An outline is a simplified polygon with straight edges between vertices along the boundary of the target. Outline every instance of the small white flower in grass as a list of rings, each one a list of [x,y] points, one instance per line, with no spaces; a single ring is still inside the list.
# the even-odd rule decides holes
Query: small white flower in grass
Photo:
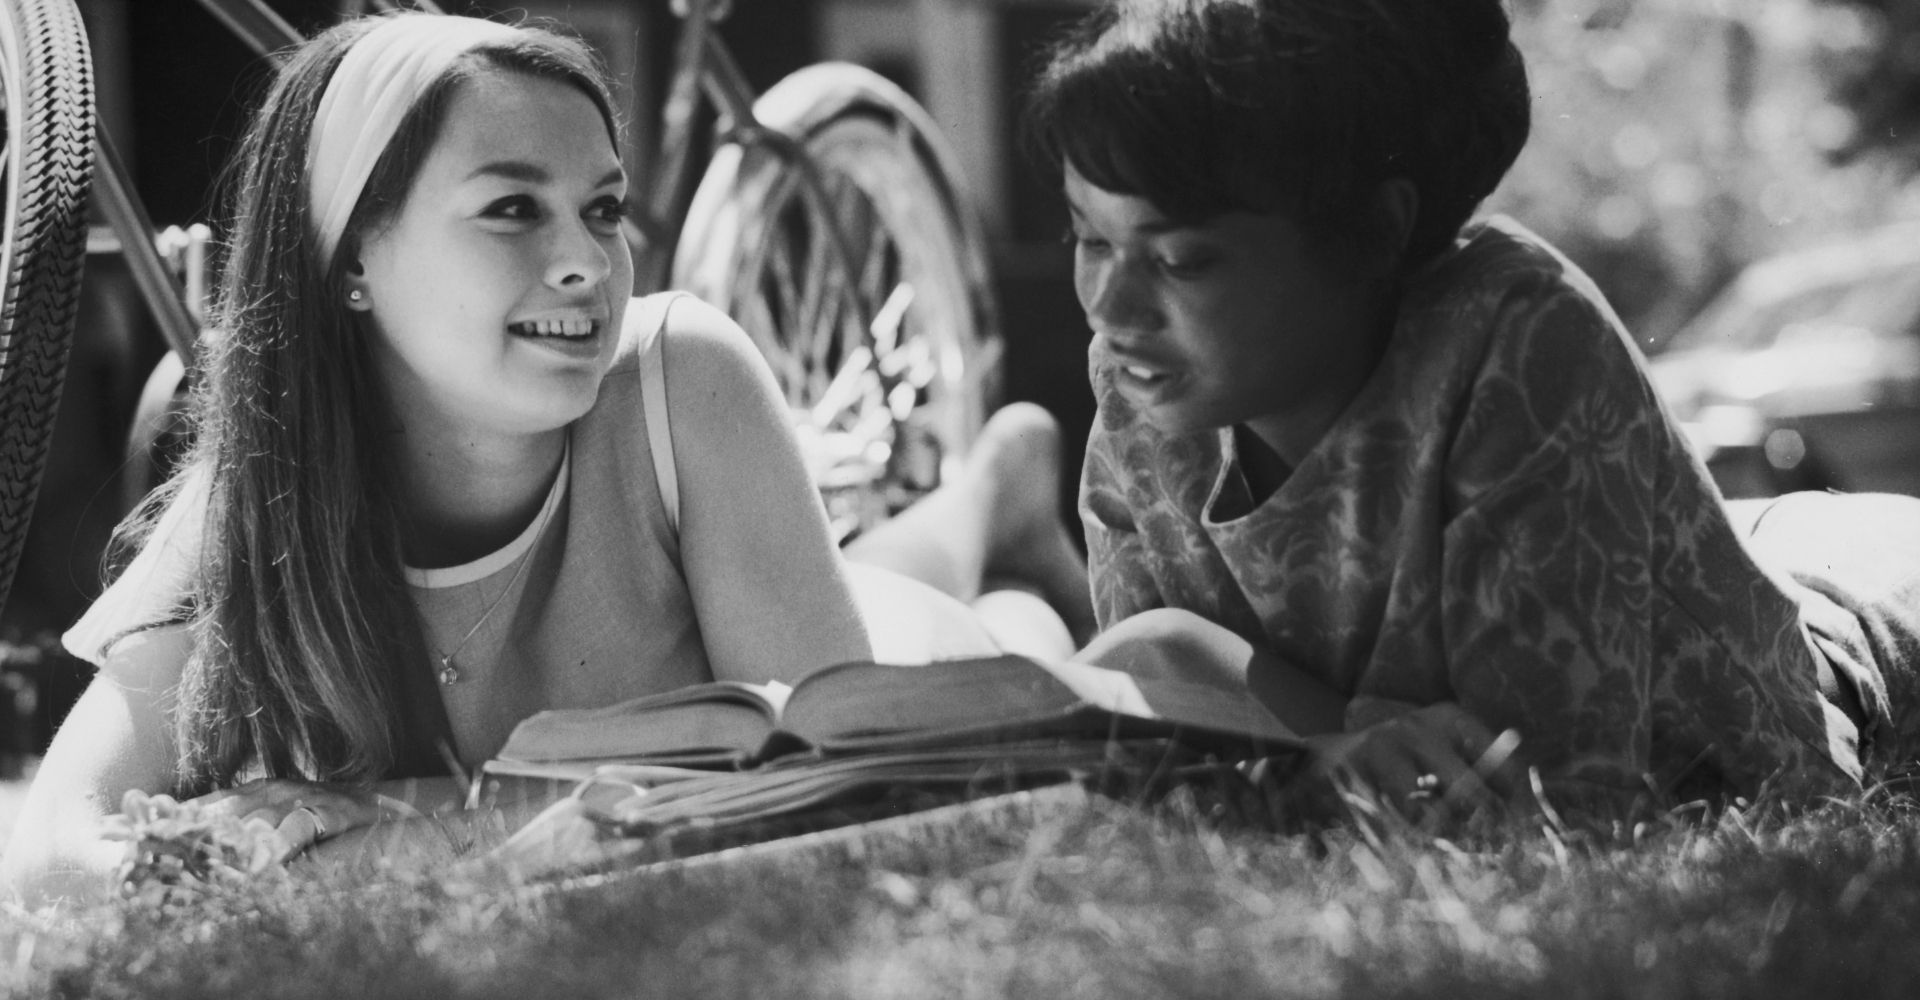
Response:
[[[191,905],[212,891],[240,886],[265,873],[282,871],[276,863],[287,847],[272,825],[258,818],[243,821],[231,814],[212,812],[191,801],[183,803],[166,794],[149,795],[137,789],[126,792],[120,814],[108,818],[107,838],[127,841],[128,849],[115,877],[123,895],[137,902],[158,907]]]

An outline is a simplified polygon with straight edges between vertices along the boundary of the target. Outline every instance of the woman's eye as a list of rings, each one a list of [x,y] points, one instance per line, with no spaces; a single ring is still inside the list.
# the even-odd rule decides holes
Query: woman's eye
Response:
[[[1069,230],[1064,237],[1064,241],[1073,246],[1077,252],[1098,254],[1103,253],[1108,249],[1109,245],[1107,241],[1096,236]]]
[[[1174,278],[1192,278],[1202,275],[1211,263],[1211,259],[1204,255],[1182,255],[1180,256],[1162,256],[1157,259],[1157,265],[1162,272]]]
[[[596,201],[590,206],[588,214],[592,221],[617,229],[623,221],[632,214],[632,207],[622,198],[606,197]]]
[[[487,205],[483,212],[484,216],[490,218],[517,220],[530,220],[538,217],[538,208],[534,199],[526,195],[514,195],[495,200]]]

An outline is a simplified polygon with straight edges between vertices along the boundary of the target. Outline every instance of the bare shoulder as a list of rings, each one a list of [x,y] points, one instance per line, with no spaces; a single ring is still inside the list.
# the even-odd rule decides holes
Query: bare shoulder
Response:
[[[711,305],[685,295],[673,304],[665,333],[668,339],[663,352],[669,410],[673,413],[674,439],[693,434],[733,436],[754,427],[780,427],[784,435],[788,419],[772,371],[749,336],[727,315]]]
[[[732,318],[711,304],[689,295],[682,295],[673,302],[668,315],[666,361],[670,375],[684,371],[695,374],[733,375],[768,373],[765,362],[752,340]]]

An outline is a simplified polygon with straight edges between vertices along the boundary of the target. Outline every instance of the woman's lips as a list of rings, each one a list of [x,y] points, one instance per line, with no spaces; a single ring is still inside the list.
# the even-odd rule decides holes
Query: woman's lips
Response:
[[[522,337],[557,337],[569,339],[585,338],[597,333],[601,325],[598,320],[580,318],[530,320],[509,324],[509,331]]]

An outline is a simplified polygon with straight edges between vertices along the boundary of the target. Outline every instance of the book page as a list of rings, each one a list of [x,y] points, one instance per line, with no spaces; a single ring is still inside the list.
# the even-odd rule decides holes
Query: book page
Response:
[[[1303,742],[1260,704],[1244,686],[1225,685],[1215,676],[1139,676],[1084,663],[1047,663],[1021,655],[945,660],[914,667],[858,662],[827,667],[801,679],[782,719],[782,730],[815,747],[832,752],[963,742],[986,744],[1015,738],[1054,737],[1140,737],[1186,729],[1232,738],[1248,738],[1278,747],[1299,747]]]
[[[1026,657],[999,656],[940,661],[912,667],[862,661],[833,665],[808,675],[799,682],[782,718],[782,729],[817,747],[887,739],[894,735],[963,731],[1020,724],[1031,720],[1060,718],[1081,704],[1081,697]]]
[[[528,763],[565,761],[652,760],[720,766],[740,760],[757,750],[775,728],[778,706],[786,701],[786,685],[710,682],[625,701],[604,708],[545,710],[518,724],[495,758]]]

